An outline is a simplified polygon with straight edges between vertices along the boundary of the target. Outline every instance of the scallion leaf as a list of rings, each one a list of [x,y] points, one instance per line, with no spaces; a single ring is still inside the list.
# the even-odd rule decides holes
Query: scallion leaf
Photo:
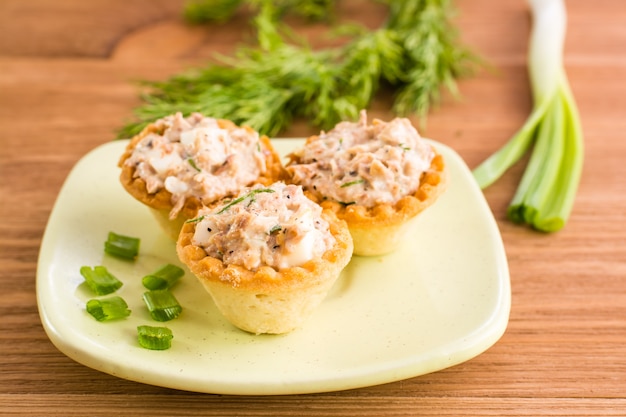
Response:
[[[118,296],[113,296],[108,298],[98,299],[91,299],[86,304],[86,311],[96,319],[96,320],[101,322],[122,319],[128,317],[131,313],[125,300]]]
[[[139,345],[144,348],[152,350],[165,350],[171,348],[171,341],[173,338],[173,333],[168,327],[159,327],[142,325],[137,327],[138,339]]]
[[[172,293],[167,289],[163,289],[159,290],[153,290],[143,293],[143,299],[149,311],[152,318],[156,321],[162,322],[172,320],[179,316],[182,311],[182,307]]]
[[[84,278],[86,283],[93,292],[98,295],[106,295],[114,292],[124,284],[114,276],[103,266],[95,266],[93,269],[88,266],[84,266],[80,268],[80,273]]]
[[[107,240],[104,245],[104,251],[108,254],[126,259],[135,259],[138,255],[140,243],[140,239],[111,232],[109,232]]]
[[[154,290],[170,288],[173,285],[184,275],[184,269],[172,264],[167,264],[156,271],[143,277],[142,282],[143,285],[150,290]]]

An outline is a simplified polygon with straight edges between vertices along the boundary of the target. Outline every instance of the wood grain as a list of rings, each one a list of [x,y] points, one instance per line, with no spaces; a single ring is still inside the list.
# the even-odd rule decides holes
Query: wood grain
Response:
[[[581,114],[585,135],[586,157],[582,180],[571,220],[562,232],[546,235],[509,223],[504,214],[522,172],[523,161],[484,193],[500,227],[508,256],[512,287],[512,308],[508,329],[500,341],[485,353],[466,363],[435,373],[390,384],[342,392],[313,395],[269,397],[237,397],[181,392],[118,379],[77,364],[59,352],[46,337],[37,313],[35,282],[39,246],[53,203],[70,169],[86,152],[112,139],[138,103],[136,79],[162,79],[190,66],[202,64],[216,52],[229,53],[249,37],[245,14],[231,24],[210,28],[190,28],[179,18],[183,0],[92,0],[3,0],[0,4],[0,278],[3,300],[0,304],[0,415],[61,416],[137,415],[233,416],[237,415],[358,416],[626,416],[626,140],[626,8],[621,0],[568,0],[569,28],[564,61]],[[422,133],[454,148],[472,168],[503,144],[528,116],[531,104],[525,60],[530,20],[525,1],[457,0],[457,20],[464,42],[482,54],[492,67],[460,82],[461,100],[448,97],[432,112]],[[380,6],[353,0],[343,2],[342,15],[376,26],[381,20]],[[372,113],[389,119],[390,94],[384,94],[372,105]],[[303,120],[281,136],[303,136],[316,132]],[[306,36],[315,36],[317,28],[303,28]]]

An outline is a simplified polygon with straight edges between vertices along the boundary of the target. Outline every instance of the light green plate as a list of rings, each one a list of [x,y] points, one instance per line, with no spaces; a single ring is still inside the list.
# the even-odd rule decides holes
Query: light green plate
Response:
[[[172,290],[185,309],[179,318],[165,324],[175,333],[171,350],[151,351],[137,346],[136,327],[143,324],[159,325],[151,320],[142,302],[141,277],[168,262],[183,266],[176,257],[174,244],[162,232],[146,207],[129,196],[119,183],[117,161],[127,141],[115,141],[96,148],[79,161],[66,180],[50,216],[41,247],[37,275],[37,296],[41,320],[50,339],[58,349],[77,362],[111,375],[148,384],[206,393],[266,395],[323,392],[363,387],[400,380],[440,370],[468,360],[484,352],[498,340],[507,328],[510,306],[510,284],[506,258],[498,228],[485,199],[462,159],[451,148],[431,141],[443,155],[450,171],[449,188],[436,204],[421,215],[403,246],[392,254],[383,257],[353,258],[328,296],[302,328],[282,336],[256,336],[240,331],[225,321],[195,277],[188,272]],[[116,293],[126,299],[133,314],[123,321],[99,323],[84,311],[86,301],[93,297],[85,287],[78,269],[82,266],[104,265],[126,284]],[[140,256],[136,262],[120,261],[104,254],[103,245],[109,231],[141,238]],[[278,139],[273,142],[283,156],[300,143],[303,139]]]

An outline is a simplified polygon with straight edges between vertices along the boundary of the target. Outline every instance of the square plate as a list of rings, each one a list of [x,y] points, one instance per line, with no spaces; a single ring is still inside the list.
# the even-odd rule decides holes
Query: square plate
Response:
[[[506,330],[510,308],[510,283],[505,253],[497,225],[483,196],[464,161],[450,147],[430,141],[444,157],[449,169],[449,188],[436,204],[421,214],[403,245],[391,255],[372,257],[354,257],[322,304],[302,327],[286,335],[252,335],[235,328],[223,318],[196,278],[189,271],[172,290],[184,309],[180,317],[164,324],[174,332],[171,350],[151,351],[138,347],[136,327],[143,324],[161,325],[151,320],[142,300],[141,277],[168,262],[184,267],[176,257],[175,244],[164,235],[146,207],[127,194],[118,181],[117,161],[128,141],[114,141],[94,149],[76,164],[63,186],[51,214],[41,246],[37,276],[37,297],[41,320],[50,339],[59,350],[81,364],[118,377],[159,386],[206,393],[267,395],[324,392],[357,388],[396,381],[447,368],[473,358],[491,347]],[[86,301],[94,297],[85,287],[79,270],[82,265],[104,265],[125,284],[116,294],[125,299],[133,313],[126,320],[104,323],[96,322],[85,310]],[[122,261],[104,254],[103,245],[109,231],[141,238],[140,255],[136,261]],[[272,142],[283,156],[302,143],[303,139],[277,139]]]

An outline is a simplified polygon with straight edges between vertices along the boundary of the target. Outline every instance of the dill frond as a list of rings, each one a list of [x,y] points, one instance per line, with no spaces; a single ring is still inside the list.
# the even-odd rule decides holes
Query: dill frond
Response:
[[[400,115],[416,114],[424,119],[434,103],[438,103],[443,87],[457,95],[456,79],[469,71],[475,61],[473,55],[459,44],[458,35],[450,20],[452,9],[450,0],[388,0],[389,15],[385,24],[376,30],[345,28],[353,36],[344,46],[315,50],[294,35],[281,19],[287,13],[297,13],[313,18],[323,11],[328,14],[334,6],[334,0],[194,0],[195,21],[200,21],[201,7],[211,7],[212,16],[230,16],[244,1],[257,10],[252,22],[257,29],[258,47],[241,47],[233,57],[219,57],[219,61],[193,71],[176,75],[165,81],[143,83],[149,90],[142,96],[143,104],[134,111],[135,120],[127,124],[119,133],[119,137],[130,137],[154,120],[179,111],[186,115],[196,111],[211,117],[228,119],[240,125],[247,125],[271,137],[286,129],[295,117],[306,117],[316,128],[329,129],[339,121],[356,119],[360,110],[368,107],[383,81],[397,91],[393,110]]]
[[[189,0],[185,5],[183,11],[183,15],[186,20],[187,21],[194,24],[202,24],[212,22],[224,22],[231,18],[244,0]]]

